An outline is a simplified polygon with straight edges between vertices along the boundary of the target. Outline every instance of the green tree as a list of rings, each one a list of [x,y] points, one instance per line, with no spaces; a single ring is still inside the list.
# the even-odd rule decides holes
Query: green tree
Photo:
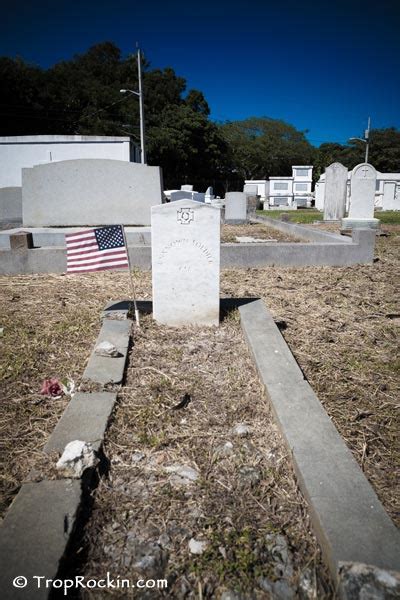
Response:
[[[371,130],[370,137],[370,144],[368,161],[380,172],[398,172],[400,169],[400,131],[393,127],[392,128]],[[335,143],[326,143],[321,145],[316,152],[315,165],[315,174],[317,180],[325,168],[334,162],[339,162],[350,169],[365,161],[365,143],[355,140],[346,145],[342,145]]]
[[[0,135],[48,134],[129,135],[139,144],[139,101],[135,94],[121,94],[119,89],[138,90],[136,54],[122,57],[119,48],[111,42],[103,42],[94,46],[84,53],[76,55],[70,60],[60,62],[47,70],[25,64],[22,60],[0,59],[0,75],[7,88],[0,93]],[[164,182],[167,187],[177,186],[186,181],[193,182],[200,190],[217,181],[226,149],[218,129],[209,119],[209,107],[201,91],[190,89],[185,98],[186,80],[176,75],[172,68],[151,70],[148,61],[143,59],[143,79],[147,156],[150,164],[160,165],[164,172]]]
[[[165,108],[159,116],[159,123],[148,130],[148,152],[153,164],[159,164],[163,166],[165,187],[172,189],[177,187],[186,182],[193,183],[197,189],[205,189],[209,184],[217,188],[220,184],[222,166],[227,150],[226,146],[219,133],[218,127],[207,119],[203,113],[195,111],[189,105],[171,105]]]
[[[0,97],[0,135],[34,134],[38,132],[48,133],[48,122],[52,117],[51,111],[46,114],[43,98],[43,90],[45,86],[45,75],[40,68],[27,64],[21,58],[12,59],[5,57],[0,57],[0,79],[2,83]]]
[[[291,125],[281,120],[276,120],[266,117],[253,117],[242,121],[230,122],[220,125],[220,131],[229,148],[227,179],[236,186],[240,180],[249,179],[266,179],[272,176],[291,176],[293,164],[312,164],[314,149],[304,136],[306,132],[298,131]]]
[[[381,172],[400,172],[400,130],[393,127],[390,128],[382,129],[376,129],[371,131],[370,142],[369,162],[374,165],[375,168]]]

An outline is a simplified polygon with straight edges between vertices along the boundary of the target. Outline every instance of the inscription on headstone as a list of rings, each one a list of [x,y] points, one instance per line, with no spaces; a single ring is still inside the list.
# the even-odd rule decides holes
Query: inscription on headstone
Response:
[[[324,208],[324,220],[334,221],[342,219],[345,215],[346,197],[347,185],[348,169],[341,164],[337,162],[326,168]]]
[[[171,326],[196,325],[219,325],[220,231],[220,211],[208,205],[188,200],[179,200],[173,203],[152,207],[152,274],[153,296],[153,316],[157,322]]]

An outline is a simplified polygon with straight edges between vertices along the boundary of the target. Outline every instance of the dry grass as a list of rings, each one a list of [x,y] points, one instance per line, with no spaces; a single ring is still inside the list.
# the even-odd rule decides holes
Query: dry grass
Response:
[[[169,598],[198,597],[199,588],[204,599],[219,598],[224,589],[240,589],[253,594],[252,598],[269,598],[258,583],[261,577],[273,581],[278,578],[268,544],[268,535],[283,534],[288,541],[292,562],[288,581],[296,589],[303,573],[308,573],[313,581],[315,598],[333,598],[334,594],[315,539],[311,533],[305,503],[297,488],[293,472],[240,328],[238,314],[234,313],[217,328],[183,328],[178,330],[156,325],[149,316],[144,320],[144,328],[136,337],[130,360],[126,384],[122,390],[114,421],[108,432],[104,451],[111,464],[109,477],[100,484],[87,534],[90,551],[85,573],[88,578],[100,578],[105,572],[118,573],[122,578],[137,577],[152,578],[167,577]],[[186,465],[200,473],[197,481],[184,485],[167,471],[172,465]],[[207,542],[207,549],[202,556],[190,554],[188,543],[192,537]],[[143,553],[157,556],[157,565],[134,566]],[[232,430],[239,423],[247,423],[251,431],[247,437],[236,436]],[[173,410],[186,393],[192,400],[185,409]],[[163,558],[154,549],[160,543],[163,550]],[[151,598],[164,597],[152,591]],[[227,453],[225,442],[233,443]]]
[[[315,569],[322,599],[327,584],[312,537],[308,533],[308,518],[251,364],[236,322],[228,321],[209,338],[203,332],[193,341],[193,332],[183,332],[175,341],[167,329],[158,328],[147,319],[146,328],[136,340],[129,370],[128,386],[125,387],[109,434],[106,450],[114,457],[110,480],[101,481],[90,537],[106,540],[116,516],[116,528],[121,527],[121,515],[126,519],[126,530],[132,526],[135,533],[146,520],[145,533],[154,520],[154,536],[162,525],[156,506],[166,510],[170,503],[172,520],[178,520],[175,531],[172,529],[171,570],[182,583],[183,571],[190,566],[205,595],[217,586],[219,569],[210,571],[209,561],[194,561],[189,566],[187,553],[178,550],[189,530],[210,540],[210,554],[205,555],[214,564],[222,566],[216,548],[242,543],[250,550],[240,557],[234,549],[228,563],[255,573],[266,547],[259,548],[259,557],[254,554],[255,532],[285,531],[294,554],[294,582],[310,560],[309,566]],[[287,323],[283,333],[305,374],[395,522],[399,522],[399,431],[398,329],[400,313],[398,306],[399,226],[384,226],[390,236],[378,238],[374,266],[224,270],[221,275],[221,297],[262,296],[273,315]],[[126,273],[105,273],[77,276],[37,276],[0,277],[0,325],[5,333],[0,337],[0,423],[4,464],[2,472],[3,507],[6,507],[31,469],[38,464],[41,449],[65,407],[66,399],[47,399],[38,395],[43,378],[69,376],[78,384],[99,328],[99,313],[108,300],[126,297],[130,292]],[[201,474],[198,493],[188,497],[171,487],[162,467],[171,461],[188,460]],[[250,420],[254,428],[253,438],[235,443],[235,456],[228,459],[215,459],[215,447],[226,439],[231,423]],[[261,471],[260,482],[239,494],[238,471],[242,466],[252,466]],[[137,297],[151,299],[151,281],[149,272],[137,274]],[[170,411],[171,405],[188,389],[194,400],[185,411]],[[132,500],[145,491],[149,494],[143,515],[136,514]],[[90,569],[110,558],[94,547]],[[135,448],[142,448],[146,458],[135,466],[128,460]],[[271,465],[267,456],[272,447],[277,448],[278,465]],[[179,519],[172,516],[182,510],[186,531],[179,533]],[[227,514],[232,521],[223,524],[210,516]],[[199,499],[201,515],[189,509]],[[232,584],[238,583],[232,573],[223,573]],[[111,559],[120,560],[118,543]],[[127,489],[124,491],[125,471],[130,475]],[[192,357],[189,346],[196,346]]]
[[[373,266],[361,266],[337,268],[322,267],[250,269],[243,273],[239,281],[234,271],[223,272],[221,294],[262,297],[274,316],[285,321],[287,326],[283,334],[307,378],[395,522],[399,523],[400,480],[398,476],[400,464],[399,431],[399,335],[400,313],[398,302],[399,294],[399,227],[390,226],[390,237],[378,238],[376,251],[377,259]]]
[[[0,277],[0,327],[5,328],[0,340],[0,419],[2,465],[0,483],[0,514],[6,509],[21,484],[41,458],[41,451],[66,406],[68,399],[64,397],[57,399],[40,396],[40,391],[43,380],[52,377],[64,378],[69,377],[78,385],[93,344],[98,334],[100,313],[106,302],[119,296],[126,297],[130,291],[126,273],[104,273],[80,276],[42,275]],[[143,274],[137,292],[144,298],[150,298],[150,275]]]
[[[300,242],[305,243],[304,240],[301,240],[293,236],[286,234],[266,225],[258,223],[247,223],[249,224],[237,225],[228,225],[224,224],[221,228],[221,243],[233,243],[237,242],[236,236],[246,236],[264,240],[273,242],[292,242],[290,243]]]

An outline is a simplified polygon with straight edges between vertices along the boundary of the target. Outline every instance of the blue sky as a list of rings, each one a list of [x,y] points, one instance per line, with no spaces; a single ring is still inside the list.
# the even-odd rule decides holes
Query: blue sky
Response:
[[[153,68],[172,67],[178,75],[186,78],[188,87],[202,90],[212,110],[212,118],[219,121],[243,119],[250,116],[266,116],[285,120],[301,130],[309,129],[307,137],[315,146],[325,141],[345,142],[349,137],[362,135],[370,114],[373,128],[400,127],[400,37],[399,32],[400,0],[346,0],[325,2],[252,0],[210,1],[153,0],[75,1],[14,0],[3,6],[0,16],[0,55],[19,56],[30,62],[46,67],[84,51],[93,44],[107,40],[114,41],[124,54],[134,51],[137,40]]]

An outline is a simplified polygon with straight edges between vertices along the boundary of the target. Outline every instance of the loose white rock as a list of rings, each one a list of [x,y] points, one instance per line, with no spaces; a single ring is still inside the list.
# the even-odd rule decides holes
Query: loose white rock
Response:
[[[110,357],[116,357],[120,356],[120,354],[118,350],[115,345],[114,345],[110,342],[106,341],[102,341],[104,342],[99,343],[95,349],[95,354],[99,356]]]
[[[245,436],[250,434],[251,432],[251,427],[248,425],[244,423],[239,423],[232,429],[232,433],[235,435],[240,436]]]
[[[132,456],[132,462],[137,463],[141,461],[145,458],[145,454],[139,451],[136,451]]]
[[[196,540],[195,538],[191,538],[189,541],[189,549],[192,554],[195,554],[200,555],[206,550],[207,546],[207,542],[205,541]]]
[[[233,442],[228,441],[224,444],[220,445],[216,448],[216,453],[220,456],[229,456],[233,454],[234,454],[234,447],[232,443]]]
[[[85,470],[88,468],[94,467],[99,462],[93,449],[91,444],[80,440],[75,440],[67,444],[61,457],[57,463],[56,468],[66,477],[80,478]]]
[[[170,465],[169,467],[165,467],[166,473],[172,473],[176,476],[171,479],[171,483],[181,485],[187,485],[195,481],[199,478],[199,473],[194,469],[185,465]]]
[[[345,597],[350,599],[357,598],[372,598],[394,600],[400,598],[400,572],[388,571],[374,566],[361,563],[341,562],[339,566],[340,585]]]

